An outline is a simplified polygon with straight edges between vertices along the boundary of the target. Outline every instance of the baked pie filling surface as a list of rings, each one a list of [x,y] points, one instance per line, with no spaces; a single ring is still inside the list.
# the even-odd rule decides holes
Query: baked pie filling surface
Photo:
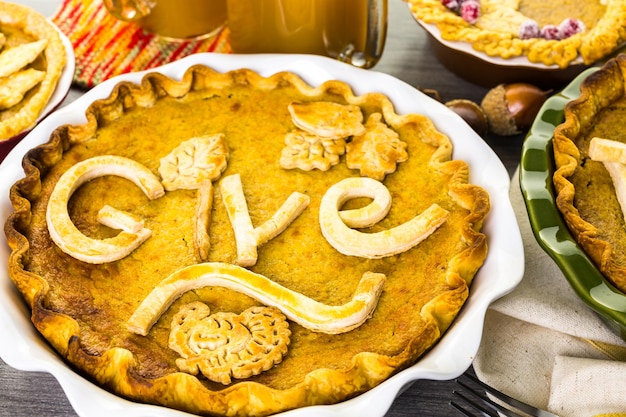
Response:
[[[417,360],[442,336],[468,297],[470,283],[486,257],[488,242],[480,230],[489,209],[489,198],[485,190],[470,183],[467,163],[451,159],[453,145],[424,115],[397,115],[389,99],[377,92],[355,97],[347,84],[334,80],[312,88],[292,73],[278,73],[267,78],[245,69],[221,74],[203,66],[193,66],[179,82],[156,73],[146,76],[141,84],[119,83],[108,98],[94,102],[87,111],[87,124],[57,127],[49,142],[30,151],[24,159],[26,177],[15,184],[10,193],[15,210],[4,227],[11,247],[10,276],[32,309],[34,325],[70,364],[105,388],[127,398],[201,414],[232,415],[266,415],[308,405],[336,403],[366,391]]]

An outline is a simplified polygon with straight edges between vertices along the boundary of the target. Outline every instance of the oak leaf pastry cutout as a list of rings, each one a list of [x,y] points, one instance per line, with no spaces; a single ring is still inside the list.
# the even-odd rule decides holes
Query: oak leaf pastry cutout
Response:
[[[297,102],[290,103],[288,109],[292,117],[292,121],[298,128],[315,135],[326,138],[344,138],[350,136],[363,134],[366,130],[362,124],[363,116],[360,106],[354,105],[347,105],[326,101],[315,101],[303,103]]]
[[[340,156],[345,153],[346,143],[345,138],[326,138],[303,131],[297,130],[288,133],[285,137],[285,147],[282,151],[280,161],[280,166],[285,169],[292,169],[297,168],[306,171],[317,169],[325,172],[340,161]]]
[[[368,119],[365,126],[366,128],[366,133],[354,137],[351,142],[346,145],[346,162],[348,167],[352,169],[359,169],[361,175],[382,181],[386,175],[395,172],[398,163],[408,160],[407,144],[399,139],[398,133],[388,127],[385,123],[381,122],[382,116],[380,113],[374,113]]]
[[[182,143],[160,161],[159,172],[162,178],[163,185],[168,192],[178,189],[197,189],[203,180],[216,180],[226,168],[229,155],[228,148],[223,134],[215,134],[196,137],[190,139]]]
[[[77,188],[94,178],[107,175],[113,175],[125,178],[135,183],[149,199],[155,199],[164,195],[164,191],[159,180],[152,172],[142,165],[128,158],[109,155],[103,155],[90,158],[74,165],[63,174],[55,186],[50,197],[46,213],[46,220],[51,238],[60,249],[75,258],[88,263],[97,264],[111,262],[126,257],[151,236],[151,231],[143,226],[143,221],[133,216],[108,207],[101,210],[98,219],[102,224],[121,229],[120,233],[114,237],[103,239],[94,239],[83,234],[74,224],[69,215],[67,206],[70,198]]]
[[[271,368],[282,361],[283,355],[287,352],[291,333],[285,317],[277,308],[259,306],[251,307],[239,314],[228,312],[220,312],[211,315],[210,308],[202,302],[193,302],[183,306],[173,318],[169,340],[169,347],[181,355],[176,364],[181,371],[196,375],[200,372],[209,379],[226,385],[231,383],[232,378],[242,379],[257,375]]]

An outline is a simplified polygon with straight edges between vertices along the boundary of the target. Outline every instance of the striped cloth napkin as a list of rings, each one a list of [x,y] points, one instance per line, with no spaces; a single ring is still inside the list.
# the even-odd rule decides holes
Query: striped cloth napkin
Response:
[[[79,87],[88,88],[119,74],[150,69],[179,59],[194,53],[203,52],[212,52],[231,53],[228,37],[228,28],[223,28],[211,37],[191,40],[178,41],[168,40],[142,30],[137,24],[117,20],[108,13],[101,0],[63,0],[63,3],[51,19],[69,39],[74,48],[76,59],[76,69],[73,82]]]

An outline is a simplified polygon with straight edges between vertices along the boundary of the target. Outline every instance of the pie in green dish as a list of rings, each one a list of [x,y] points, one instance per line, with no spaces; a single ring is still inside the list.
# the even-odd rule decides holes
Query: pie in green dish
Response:
[[[606,321],[609,326],[626,339],[626,294],[618,288],[602,273],[593,259],[577,241],[557,205],[558,193],[553,180],[557,168],[554,155],[555,131],[565,120],[568,105],[580,98],[580,87],[586,79],[601,69],[591,68],[581,74],[559,93],[549,98],[541,109],[526,138],[522,150],[520,170],[520,185],[529,216],[531,228],[539,244],[561,269],[569,283],[580,298]]]

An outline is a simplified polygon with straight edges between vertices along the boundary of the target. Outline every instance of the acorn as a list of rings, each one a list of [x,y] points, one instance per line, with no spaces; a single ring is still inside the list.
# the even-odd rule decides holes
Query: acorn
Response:
[[[544,102],[551,91],[544,91],[534,85],[525,83],[512,83],[510,84],[501,84],[488,91],[481,103],[481,107],[486,115],[489,123],[489,128],[492,133],[503,136],[509,136],[522,133],[530,127]]]
[[[471,128],[482,137],[486,136],[488,129],[488,119],[481,107],[473,101],[465,99],[455,99],[445,103],[445,105],[459,115],[464,121],[468,123]]]

